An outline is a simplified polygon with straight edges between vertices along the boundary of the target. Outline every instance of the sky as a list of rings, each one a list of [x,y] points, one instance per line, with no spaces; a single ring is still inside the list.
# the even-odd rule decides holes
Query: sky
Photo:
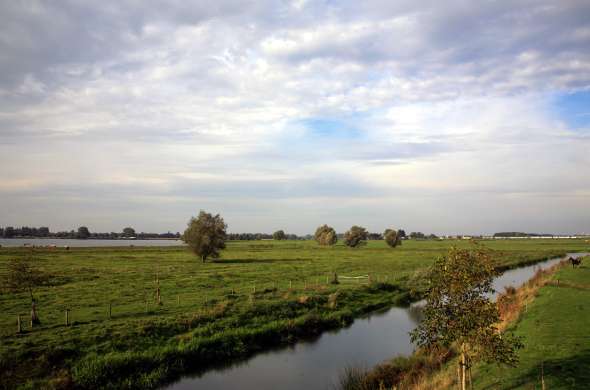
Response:
[[[590,1],[577,1],[281,1],[31,1],[0,1],[0,226],[49,226],[52,231],[88,226],[91,231],[121,231],[126,225],[145,232],[183,231],[189,218],[202,210],[223,215],[230,232],[271,232],[278,229],[297,234],[312,233],[319,224],[329,224],[341,233],[356,223],[378,233],[389,227],[440,234],[511,232],[590,233]]]

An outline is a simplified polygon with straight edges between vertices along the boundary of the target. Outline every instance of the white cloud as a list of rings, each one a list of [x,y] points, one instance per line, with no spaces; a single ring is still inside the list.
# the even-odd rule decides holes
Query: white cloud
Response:
[[[73,224],[85,217],[97,220],[97,229],[111,230],[120,224],[146,223],[140,230],[180,229],[191,212],[208,206],[225,213],[235,230],[268,230],[280,220],[295,232],[311,232],[319,217],[351,224],[360,219],[372,229],[382,229],[385,218],[397,219],[410,229],[449,231],[509,228],[511,222],[529,230],[552,229],[542,218],[541,198],[564,216],[552,216],[555,228],[564,231],[587,230],[588,213],[576,218],[571,208],[590,190],[580,166],[587,163],[588,138],[572,131],[550,112],[550,97],[557,93],[590,88],[589,6],[584,2],[488,4],[472,7],[462,2],[361,2],[324,3],[297,1],[293,2],[253,2],[238,6],[231,2],[185,8],[180,1],[162,10],[143,5],[140,10],[130,2],[114,2],[107,7],[64,3],[3,4],[0,16],[0,121],[0,211],[11,224]],[[316,135],[300,123],[313,117],[345,124],[356,129],[355,138],[345,134]],[[72,206],[68,219],[53,214]],[[152,220],[140,214],[143,206],[154,212]],[[510,210],[504,222],[498,216],[505,206]],[[250,225],[241,208],[256,224]],[[448,207],[440,212],[441,198]]]

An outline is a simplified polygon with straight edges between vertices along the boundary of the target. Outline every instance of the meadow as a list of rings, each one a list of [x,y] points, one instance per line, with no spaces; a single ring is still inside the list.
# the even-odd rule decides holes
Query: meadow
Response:
[[[21,334],[16,333],[16,317],[22,313],[24,321],[31,307],[28,293],[1,293],[0,298],[0,388],[74,388],[154,388],[185,373],[203,370],[213,365],[248,356],[265,348],[294,342],[298,339],[315,335],[326,329],[344,326],[360,315],[369,311],[418,299],[426,288],[425,272],[434,259],[446,252],[450,245],[466,247],[474,244],[467,241],[405,241],[401,247],[391,249],[381,241],[372,241],[362,248],[350,249],[340,245],[324,248],[311,241],[243,241],[229,243],[221,259],[204,263],[182,247],[76,248],[65,250],[14,248],[0,248],[0,274],[5,274],[7,262],[11,258],[33,256],[35,265],[52,275],[51,283],[35,291],[42,325],[32,329],[27,325]],[[498,269],[506,269],[561,255],[570,251],[587,251],[589,246],[584,240],[504,240],[479,242],[492,251]],[[370,275],[369,279],[346,279],[342,277]],[[329,283],[334,272],[339,276],[339,284]],[[162,305],[157,305],[156,290],[159,286]],[[65,326],[66,308],[70,324]]]

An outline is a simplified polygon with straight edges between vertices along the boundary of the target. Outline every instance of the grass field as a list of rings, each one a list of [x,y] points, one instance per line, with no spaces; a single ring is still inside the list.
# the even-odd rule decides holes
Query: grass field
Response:
[[[361,249],[349,249],[339,245],[332,248],[321,248],[309,241],[259,241],[255,242],[230,242],[221,259],[203,264],[183,248],[108,248],[36,249],[34,253],[35,264],[54,276],[52,285],[39,289],[36,293],[42,326],[16,335],[16,316],[30,311],[30,301],[25,293],[0,295],[0,384],[1,388],[28,387],[66,388],[75,385],[81,387],[143,388],[154,387],[185,372],[204,368],[209,365],[245,356],[270,346],[292,342],[296,339],[345,324],[365,312],[417,298],[425,286],[424,273],[435,257],[444,253],[450,245],[469,246],[467,241],[406,241],[402,247],[390,249],[382,242],[371,242]],[[587,251],[589,244],[581,240],[507,240],[480,242],[493,250],[498,268],[508,268],[563,254],[568,251]],[[326,284],[326,277],[334,272],[341,276],[371,275],[372,286],[350,282],[334,285]],[[28,248],[1,248],[0,253],[0,273],[4,273],[8,259],[28,255]],[[156,275],[159,279],[163,305],[155,304]],[[68,310],[72,326],[64,327],[64,312]],[[108,318],[108,304],[112,304],[112,319]]]
[[[553,277],[554,282],[541,288],[537,297],[522,315],[520,320],[512,328],[516,334],[523,337],[525,348],[520,351],[520,364],[515,368],[502,368],[491,365],[480,366],[475,379],[476,389],[542,389],[542,373],[546,389],[590,389],[590,265],[586,264],[573,270],[570,266],[561,269]]]

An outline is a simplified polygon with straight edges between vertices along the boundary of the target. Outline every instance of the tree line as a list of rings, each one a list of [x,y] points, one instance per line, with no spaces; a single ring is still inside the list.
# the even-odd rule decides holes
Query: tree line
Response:
[[[134,228],[128,227],[124,228],[121,232],[92,232],[85,226],[81,226],[76,230],[52,232],[48,227],[16,227],[8,226],[6,227],[0,227],[0,237],[5,238],[56,238],[79,239],[134,239],[180,239],[181,235],[180,232],[154,233],[136,232]]]

